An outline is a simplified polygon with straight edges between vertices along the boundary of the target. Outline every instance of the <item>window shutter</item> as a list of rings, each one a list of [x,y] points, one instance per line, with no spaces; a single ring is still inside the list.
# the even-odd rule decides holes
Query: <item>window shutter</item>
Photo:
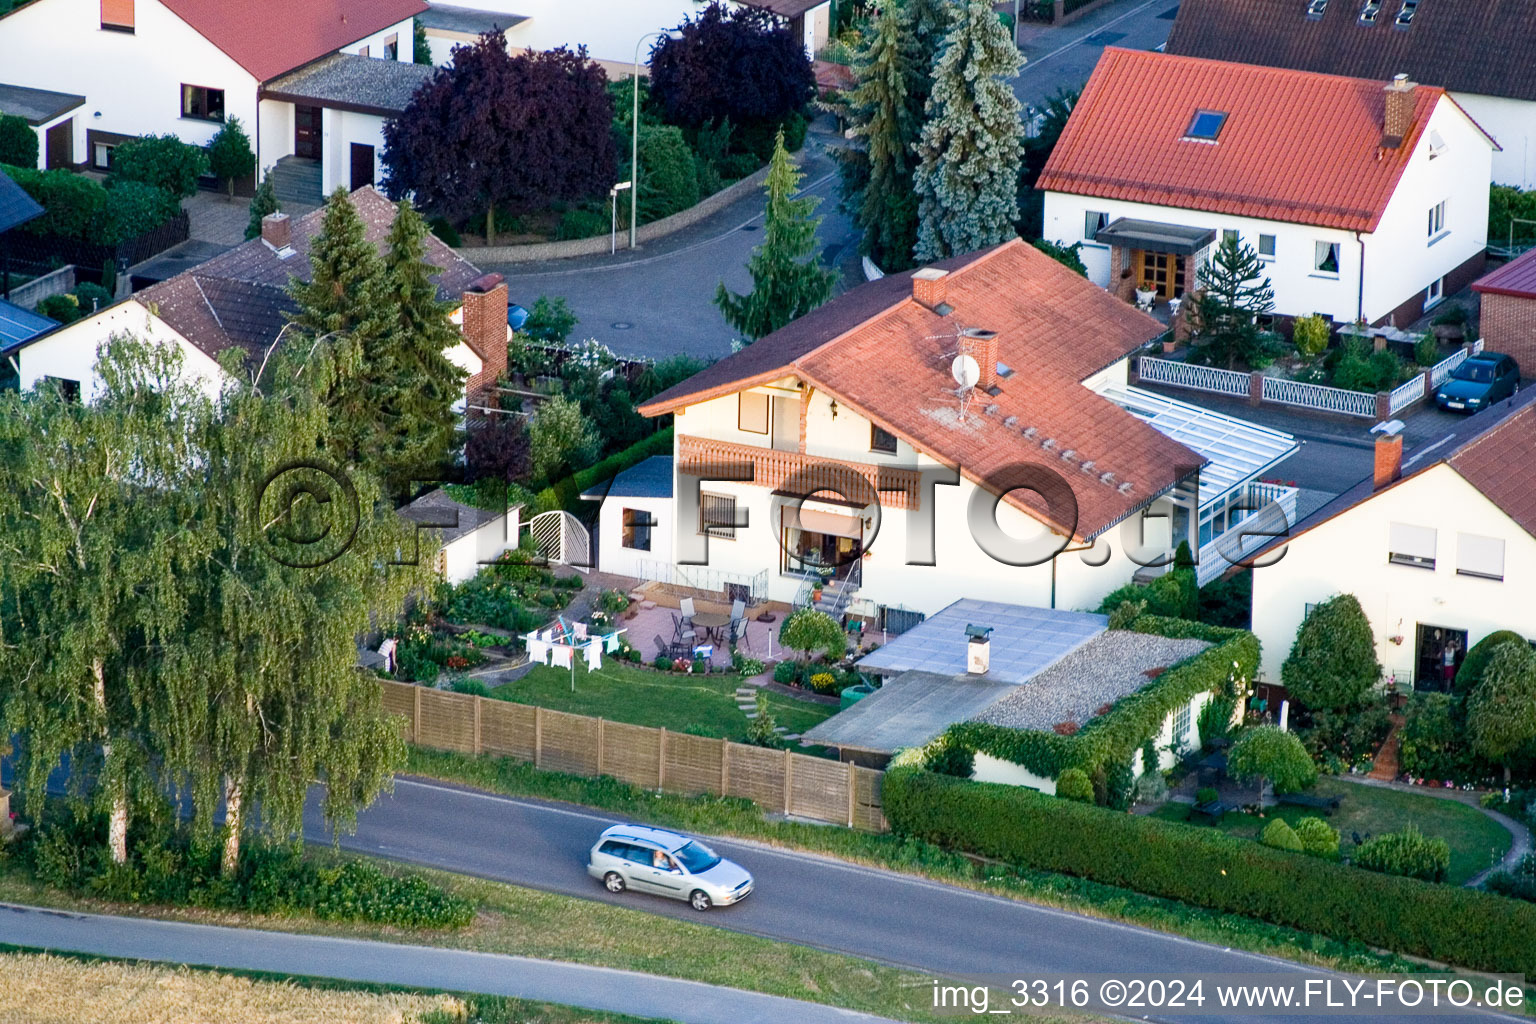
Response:
[[[767,434],[769,430],[769,422],[770,396],[761,392],[744,391],[739,393],[738,429],[744,432]]]
[[[135,0],[101,0],[101,25],[132,30],[135,25]]]
[[[1394,522],[1390,524],[1390,557],[1392,561],[1423,565],[1433,568],[1436,556],[1436,529]]]
[[[1463,533],[1457,533],[1457,574],[1502,580],[1504,576],[1504,543],[1502,539]]]

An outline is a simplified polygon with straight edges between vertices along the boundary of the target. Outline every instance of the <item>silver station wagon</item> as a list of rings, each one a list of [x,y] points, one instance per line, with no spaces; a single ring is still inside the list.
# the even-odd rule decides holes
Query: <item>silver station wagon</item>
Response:
[[[698,912],[739,902],[753,891],[753,878],[744,868],[720,857],[698,840],[670,831],[637,825],[616,825],[605,830],[589,852],[588,874],[602,881],[609,892],[620,893],[627,889],[685,900]]]

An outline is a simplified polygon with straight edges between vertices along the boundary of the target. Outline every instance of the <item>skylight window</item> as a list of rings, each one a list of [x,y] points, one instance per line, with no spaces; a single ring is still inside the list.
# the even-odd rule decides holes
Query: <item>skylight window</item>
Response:
[[[1406,28],[1411,25],[1420,0],[1403,0],[1401,7],[1395,19],[1395,24],[1401,28]]]
[[[1216,141],[1228,116],[1226,112],[1203,110],[1199,110],[1194,116],[1185,134],[1185,138],[1204,141]]]
[[[1307,7],[1307,15],[1312,18],[1320,18],[1326,11],[1328,0],[1309,0]]]
[[[1362,24],[1369,25],[1373,25],[1376,21],[1382,6],[1381,0],[1366,0],[1361,12],[1359,20]]]

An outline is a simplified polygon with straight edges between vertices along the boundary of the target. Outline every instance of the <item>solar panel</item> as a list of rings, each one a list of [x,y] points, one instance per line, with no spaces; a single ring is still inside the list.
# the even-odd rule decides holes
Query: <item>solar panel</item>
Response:
[[[37,336],[57,326],[56,322],[49,318],[33,313],[4,300],[0,300],[0,348],[6,348]]]

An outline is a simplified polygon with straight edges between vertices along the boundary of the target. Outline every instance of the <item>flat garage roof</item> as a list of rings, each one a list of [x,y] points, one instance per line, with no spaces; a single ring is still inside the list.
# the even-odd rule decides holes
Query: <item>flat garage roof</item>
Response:
[[[919,746],[938,736],[953,723],[972,719],[1016,690],[1015,685],[990,681],[984,676],[951,676],[912,670],[898,676],[849,708],[815,726],[802,736],[801,742],[883,753]]]

